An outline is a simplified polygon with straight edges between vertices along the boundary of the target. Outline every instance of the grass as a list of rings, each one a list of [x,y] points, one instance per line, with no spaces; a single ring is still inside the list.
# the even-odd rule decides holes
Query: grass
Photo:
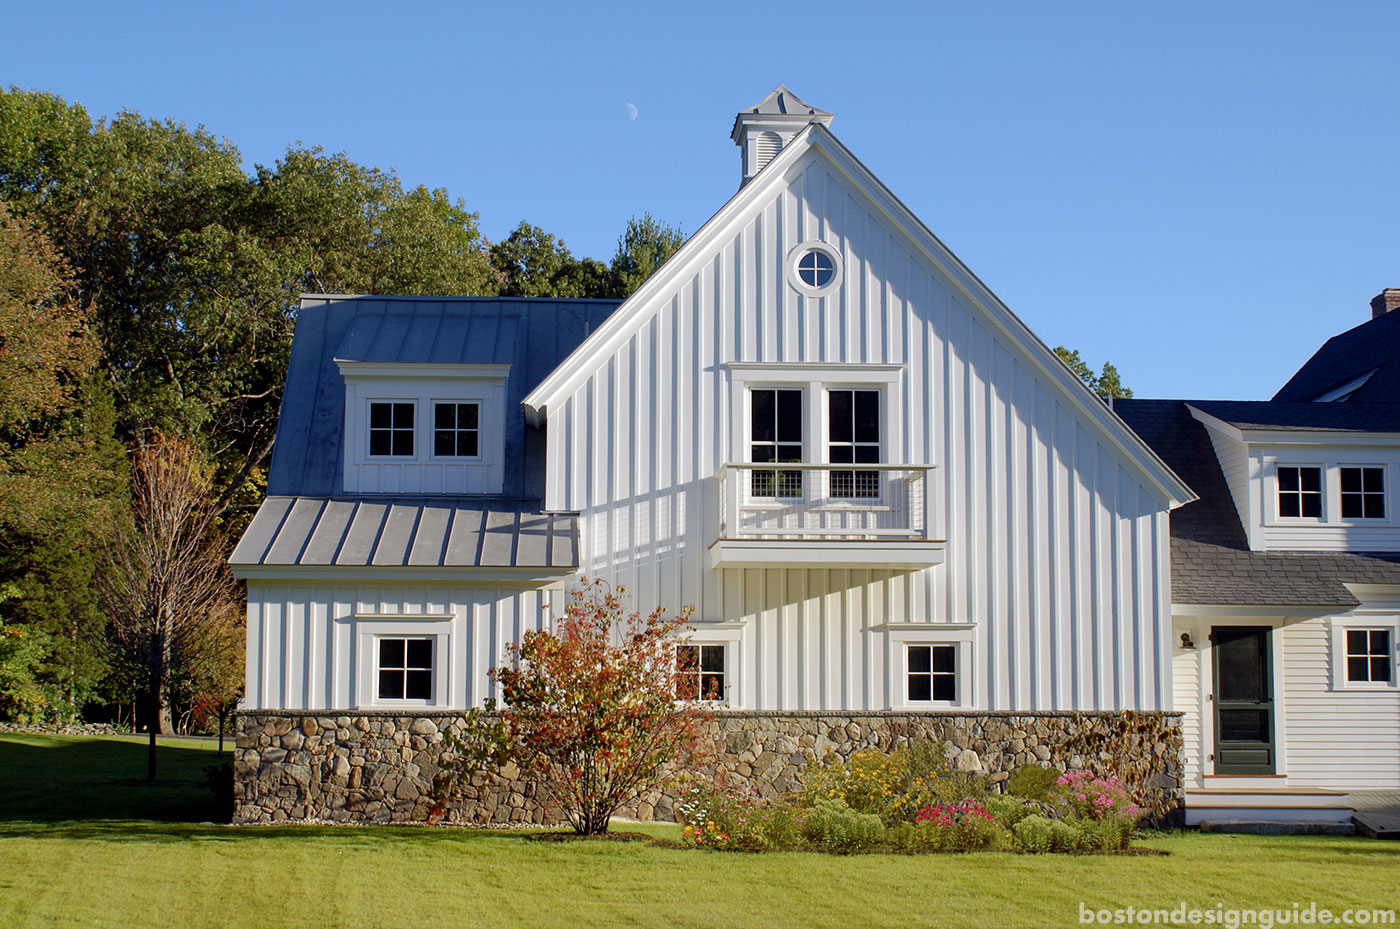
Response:
[[[232,827],[200,823],[213,815],[212,795],[198,786],[203,767],[215,758],[212,745],[173,741],[160,749],[161,786],[144,786],[145,747],[136,739],[0,735],[0,926],[240,926],[565,926],[1078,926],[1080,900],[1091,908],[1146,907],[1290,907],[1293,902],[1337,909],[1396,907],[1400,844],[1355,838],[1166,834],[1140,844],[1166,854],[1080,857],[995,853],[933,856],[716,853],[657,847],[647,842],[540,842],[529,833],[412,827]],[[673,826],[624,827],[655,835],[676,836]]]

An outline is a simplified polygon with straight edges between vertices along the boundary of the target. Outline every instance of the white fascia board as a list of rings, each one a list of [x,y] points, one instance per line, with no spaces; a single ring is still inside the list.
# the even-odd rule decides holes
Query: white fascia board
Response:
[[[1368,446],[1391,447],[1400,446],[1400,433],[1388,432],[1353,432],[1289,430],[1247,430],[1242,432],[1245,442],[1252,444],[1326,446]]]
[[[478,379],[499,381],[507,379],[512,364],[413,363],[393,362],[365,362],[334,359],[342,375],[348,378],[369,378],[373,377]]]
[[[1370,584],[1344,582],[1344,586],[1361,602],[1359,606],[1351,609],[1358,610],[1384,609],[1389,610],[1400,610],[1400,585]]]
[[[651,300],[687,274],[701,261],[710,257],[712,245],[721,240],[727,231],[748,219],[748,213],[761,208],[770,189],[782,183],[786,169],[809,149],[813,131],[820,128],[816,123],[807,126],[784,146],[777,156],[737,192],[636,291],[629,297],[522,401],[527,423],[537,427],[544,424],[549,404],[575,390],[583,380],[594,372],[597,358],[611,356],[640,324],[641,311]]]
[[[1264,604],[1250,605],[1196,604],[1172,602],[1172,616],[1235,618],[1308,619],[1349,611],[1349,607],[1331,606],[1268,605]]]
[[[1233,425],[1201,410],[1187,402],[1188,410],[1194,418],[1208,428],[1226,436],[1240,443],[1247,443],[1242,431]]]
[[[309,581],[334,581],[342,584],[359,582],[374,584],[389,581],[407,581],[429,583],[449,583],[468,586],[503,585],[534,587],[556,585],[573,577],[577,572],[577,566],[515,568],[502,566],[465,567],[423,566],[327,565],[303,566],[234,564],[230,567],[236,578],[269,582],[303,583]]]

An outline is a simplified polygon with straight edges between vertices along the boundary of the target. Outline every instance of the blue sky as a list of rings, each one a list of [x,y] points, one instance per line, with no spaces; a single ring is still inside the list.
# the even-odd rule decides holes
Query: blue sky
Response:
[[[294,141],[317,144],[464,198],[494,239],[525,218],[562,237],[575,253],[608,260],[628,217],[648,210],[692,233],[735,191],[740,155],[728,137],[734,114],[783,81],[809,102],[836,113],[832,130],[1047,342],[1077,347],[1092,364],[1112,359],[1139,396],[1265,399],[1329,336],[1368,320],[1367,300],[1386,286],[1400,286],[1400,194],[1394,169],[1400,148],[1400,68],[1387,45],[1400,28],[1400,4],[1388,3],[937,3],[476,4],[286,3],[10,3],[0,82],[55,92],[101,116],[123,109],[202,125],[238,144],[248,166],[273,162]]]

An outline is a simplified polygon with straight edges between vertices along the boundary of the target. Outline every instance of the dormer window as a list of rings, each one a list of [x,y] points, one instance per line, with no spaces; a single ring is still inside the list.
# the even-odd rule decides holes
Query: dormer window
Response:
[[[345,382],[343,489],[346,494],[462,495],[503,493],[506,473],[505,451],[509,420],[506,389],[509,364],[424,363],[336,360]]]
[[[369,406],[369,455],[375,457],[412,457],[414,453],[414,402],[372,401]]]
[[[1340,489],[1342,518],[1347,519],[1385,519],[1384,467],[1340,467]]]
[[[1278,466],[1277,471],[1278,499],[1278,513],[1280,517],[1322,518],[1322,469],[1316,466]]]
[[[480,404],[473,402],[436,402],[434,406],[434,456],[439,457],[450,457],[473,458],[479,457]]]

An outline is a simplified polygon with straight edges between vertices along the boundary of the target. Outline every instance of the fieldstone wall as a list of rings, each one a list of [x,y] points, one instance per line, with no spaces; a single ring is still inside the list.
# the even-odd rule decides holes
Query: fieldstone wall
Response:
[[[931,714],[880,712],[858,714],[723,712],[710,721],[716,760],[702,774],[724,773],[747,782],[763,797],[798,790],[803,768],[832,754],[843,759],[865,748],[889,749],[910,738],[944,742],[951,764],[958,770],[985,773],[997,785],[1021,764],[1037,763],[1063,770],[1089,768],[1110,756],[1107,743],[1129,737],[1131,754],[1148,773],[1143,784],[1164,798],[1166,808],[1180,808],[1182,793],[1182,743],[1179,713],[1004,713],[950,712]],[[340,716],[266,711],[237,717],[234,823],[265,823],[299,820],[390,823],[426,820],[433,805],[432,787],[446,744],[445,733],[461,730],[465,722],[459,713],[441,713],[412,716],[363,712]],[[538,799],[534,787],[508,768],[498,776],[479,776],[464,803],[448,812],[449,821],[493,825],[558,823],[562,818]],[[620,815],[670,821],[686,786],[678,785],[646,797]],[[1085,734],[1105,743],[1099,758],[1084,754]]]

